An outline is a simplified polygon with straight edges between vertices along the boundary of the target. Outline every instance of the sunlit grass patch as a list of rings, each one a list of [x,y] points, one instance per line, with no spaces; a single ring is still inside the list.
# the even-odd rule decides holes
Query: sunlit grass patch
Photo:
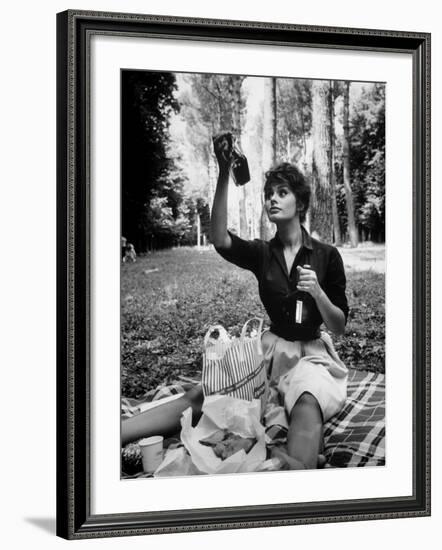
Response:
[[[223,260],[213,249],[198,250],[186,247],[166,250],[139,257],[135,264],[123,264],[121,275],[121,340],[122,394],[133,398],[162,383],[172,383],[180,375],[199,378],[201,371],[202,338],[211,324],[221,324],[234,334],[238,335],[245,321],[252,316],[262,316],[269,322],[259,298],[256,278],[251,273],[236,267]],[[375,371],[384,371],[384,275],[371,270],[359,271],[349,269],[347,273],[349,303],[351,308],[346,335],[336,340],[336,347],[342,359],[348,366]]]

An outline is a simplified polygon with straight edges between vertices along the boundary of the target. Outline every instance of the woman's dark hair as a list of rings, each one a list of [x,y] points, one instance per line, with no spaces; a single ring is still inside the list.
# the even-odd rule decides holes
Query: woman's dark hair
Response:
[[[277,165],[265,173],[264,195],[273,184],[282,183],[287,184],[296,197],[297,206],[303,206],[299,210],[300,223],[304,222],[309,205],[311,192],[310,184],[300,170],[295,165],[285,162],[284,162]]]

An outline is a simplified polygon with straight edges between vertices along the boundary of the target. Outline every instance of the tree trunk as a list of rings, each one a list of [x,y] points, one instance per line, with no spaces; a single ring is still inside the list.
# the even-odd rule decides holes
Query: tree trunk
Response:
[[[272,150],[273,154],[272,159],[272,165],[275,165],[277,161],[277,100],[276,83],[276,79],[274,76],[271,80],[271,105],[273,114],[272,115]]]
[[[310,208],[309,208],[306,213],[306,217],[303,226],[304,224],[304,226],[308,233],[311,233],[311,212]]]
[[[215,157],[211,152],[209,152],[208,173],[208,197],[209,205],[213,205],[213,202],[216,188],[217,178],[217,167]]]
[[[335,151],[334,153],[335,143],[334,118],[334,112],[335,100],[332,80],[329,84],[329,143],[329,184],[331,192],[332,212],[333,226],[334,242],[336,246],[340,246],[342,243],[339,219],[336,196],[336,184],[334,164]]]
[[[287,133],[286,146],[286,161],[289,162],[291,161],[291,146],[290,137],[289,133]]]
[[[344,99],[343,128],[344,132],[343,149],[343,177],[348,219],[348,229],[351,246],[356,248],[358,245],[358,233],[356,227],[355,221],[353,197],[350,182],[350,166],[349,143],[349,94],[350,82],[346,81],[344,84]]]
[[[316,233],[319,239],[328,242],[332,242],[333,235],[332,226],[332,208],[331,191],[329,181],[329,169],[328,152],[330,149],[330,134],[328,130],[328,108],[327,101],[329,89],[329,83],[326,81],[321,81],[315,80],[312,85],[312,126],[313,148],[312,171],[312,190],[311,229],[312,233]]]
[[[197,249],[201,248],[200,247],[201,233],[201,229],[200,216],[198,212],[196,216],[197,228]]]
[[[237,76],[232,76],[230,79],[231,86],[230,95],[232,118],[232,126],[238,146],[241,148],[241,135],[242,131],[241,116],[242,106],[241,89],[242,83],[245,77]],[[247,220],[247,193],[246,184],[239,189],[239,236],[245,239],[249,239],[249,232]]]
[[[276,78],[270,78],[265,81],[264,100],[263,125],[263,145],[262,154],[264,173],[272,167],[276,162]],[[260,238],[264,240],[270,240],[275,232],[273,226],[269,221],[264,204],[263,195],[261,192],[262,202],[260,228]]]

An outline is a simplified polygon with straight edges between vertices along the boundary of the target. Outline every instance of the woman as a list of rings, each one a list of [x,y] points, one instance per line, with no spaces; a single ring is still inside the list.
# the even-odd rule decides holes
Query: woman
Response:
[[[245,241],[227,230],[227,204],[229,173],[232,162],[231,140],[224,134],[214,140],[215,153],[219,164],[219,176],[213,204],[211,226],[213,243],[219,254],[229,261],[254,273],[258,280],[260,297],[271,321],[271,329],[263,334],[262,343],[269,366],[270,385],[277,389],[283,399],[288,418],[287,455],[282,456],[292,469],[316,468],[322,447],[323,424],[341,409],[346,399],[347,370],[337,356],[329,336],[318,329],[322,323],[336,335],[343,335],[348,314],[348,307],[345,293],[346,279],[342,260],[337,249],[311,238],[302,225],[309,205],[310,187],[301,172],[293,165],[284,163],[267,172],[264,190],[265,208],[269,219],[278,228],[275,237],[269,242],[259,240]]]
[[[292,164],[282,164],[267,173],[264,191],[267,216],[277,227],[276,237],[269,242],[260,240],[248,241],[241,239],[227,230],[227,205],[229,174],[232,163],[232,141],[229,135],[223,134],[214,139],[214,147],[219,166],[219,176],[213,204],[211,220],[211,238],[217,252],[227,260],[254,273],[258,280],[260,297],[272,322],[270,330],[263,334],[262,342],[269,368],[270,384],[283,398],[288,420],[287,453],[276,453],[290,469],[303,469],[316,468],[324,461],[321,457],[323,423],[339,411],[345,401],[347,370],[338,357],[327,334],[318,332],[322,321],[334,334],[343,334],[348,313],[345,291],[346,280],[342,260],[336,248],[313,240],[302,226],[309,203],[310,188],[303,176]],[[178,428],[182,412],[191,405],[196,420],[201,411],[203,396],[201,387],[197,386],[181,398],[129,419],[123,422],[122,436],[123,444],[143,436],[172,433]]]

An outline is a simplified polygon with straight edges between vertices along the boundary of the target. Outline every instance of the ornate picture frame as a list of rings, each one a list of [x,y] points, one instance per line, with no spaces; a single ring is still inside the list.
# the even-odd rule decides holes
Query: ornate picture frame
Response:
[[[430,514],[430,146],[430,34],[422,33],[218,20],[68,10],[57,15],[57,406],[57,535],[67,539],[76,539],[222,529],[246,528],[315,523],[425,516]],[[92,218],[90,153],[91,143],[91,38],[96,35],[200,42],[202,47],[211,42],[321,49],[341,51],[361,51],[412,56],[413,203],[412,220],[412,308],[413,312],[412,403],[412,494],[385,497],[234,506],[94,514],[91,503],[91,416],[93,396],[91,392],[92,359],[91,346],[91,262],[90,231]]]

